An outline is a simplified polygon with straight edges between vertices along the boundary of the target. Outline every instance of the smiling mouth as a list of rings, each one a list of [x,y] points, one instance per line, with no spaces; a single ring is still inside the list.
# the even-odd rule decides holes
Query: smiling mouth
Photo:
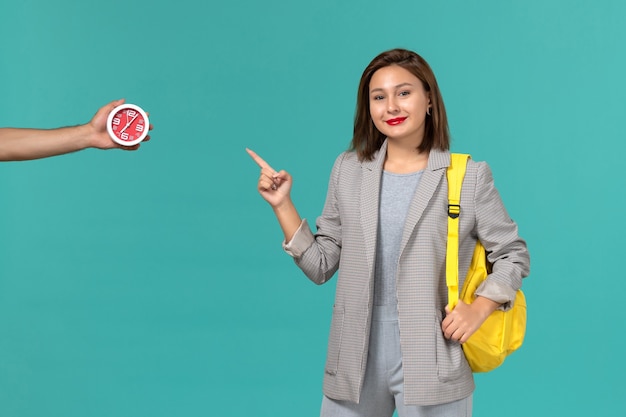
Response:
[[[389,125],[394,126],[400,124],[406,120],[406,117],[401,117],[397,118],[391,119],[384,121]]]

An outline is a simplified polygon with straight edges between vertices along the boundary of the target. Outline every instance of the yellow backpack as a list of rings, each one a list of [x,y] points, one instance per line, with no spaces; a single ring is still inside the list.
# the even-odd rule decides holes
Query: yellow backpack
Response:
[[[523,342],[526,325],[526,300],[522,291],[518,290],[512,308],[506,312],[499,310],[494,311],[481,326],[462,346],[466,358],[473,372],[488,372],[500,366],[508,355],[519,348]],[[451,310],[457,305],[459,299],[458,277],[458,230],[459,224],[461,188],[466,169],[467,161],[471,156],[466,154],[451,154],[451,163],[447,171],[448,187],[448,236],[446,260],[446,281],[448,289],[448,304]],[[468,272],[459,298],[469,305],[475,300],[475,291],[491,271],[491,266],[487,260],[485,250],[481,243],[477,242]]]

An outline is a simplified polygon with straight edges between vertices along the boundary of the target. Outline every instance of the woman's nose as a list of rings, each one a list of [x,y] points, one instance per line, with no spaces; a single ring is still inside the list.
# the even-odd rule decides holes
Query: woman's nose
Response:
[[[389,98],[387,105],[387,111],[390,113],[395,113],[399,111],[399,108],[395,99],[396,98]]]

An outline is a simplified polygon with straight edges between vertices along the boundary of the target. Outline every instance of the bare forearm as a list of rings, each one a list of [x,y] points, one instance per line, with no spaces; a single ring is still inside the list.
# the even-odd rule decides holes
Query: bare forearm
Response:
[[[485,297],[479,296],[472,302],[472,308],[477,312],[484,318],[483,321],[490,315],[499,308],[501,304],[494,301]]]
[[[0,129],[0,161],[14,161],[29,160],[48,157],[73,152],[87,148],[89,144],[91,129],[89,125],[79,125],[81,126],[67,127],[47,130],[39,129],[3,128]]]
[[[272,208],[283,232],[286,242],[290,241],[300,226],[302,220],[291,199],[289,199],[278,206]]]

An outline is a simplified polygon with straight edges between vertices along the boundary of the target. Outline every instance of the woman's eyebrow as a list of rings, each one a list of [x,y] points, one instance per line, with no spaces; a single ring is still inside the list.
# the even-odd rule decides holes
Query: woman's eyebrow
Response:
[[[398,89],[402,87],[409,86],[413,86],[412,84],[407,82],[408,83],[402,83],[395,86],[394,89]],[[375,88],[371,90],[370,89],[370,93],[380,91],[384,91],[384,89],[382,88]]]

